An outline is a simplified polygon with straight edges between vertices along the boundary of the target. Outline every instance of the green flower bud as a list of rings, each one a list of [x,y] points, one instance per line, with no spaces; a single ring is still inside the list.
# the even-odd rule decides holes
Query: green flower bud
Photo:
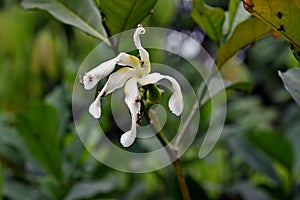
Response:
[[[146,86],[147,91],[146,94],[146,100],[147,104],[156,104],[158,102],[164,91],[161,89],[155,84],[151,84]]]

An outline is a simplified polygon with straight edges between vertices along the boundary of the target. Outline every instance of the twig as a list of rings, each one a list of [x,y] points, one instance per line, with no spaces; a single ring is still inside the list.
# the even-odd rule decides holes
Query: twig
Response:
[[[175,171],[183,199],[184,200],[191,200],[190,194],[184,177],[180,162],[179,157],[177,153],[177,149],[173,147],[166,137],[160,126],[156,111],[150,110],[149,113],[151,117],[152,123],[156,131],[157,130],[161,130],[156,134],[158,138],[162,145],[166,147],[167,152],[169,156]]]

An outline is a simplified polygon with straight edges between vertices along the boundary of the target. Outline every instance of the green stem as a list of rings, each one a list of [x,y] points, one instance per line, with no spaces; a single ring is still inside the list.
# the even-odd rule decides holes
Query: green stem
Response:
[[[152,110],[150,110],[149,113],[151,117],[152,123],[155,129],[155,130],[159,130],[157,134],[157,136],[162,145],[166,147],[167,152],[169,156],[175,171],[183,199],[184,200],[191,200],[190,194],[184,177],[182,168],[180,162],[178,154],[177,149],[172,146],[166,137],[160,125],[156,112]]]

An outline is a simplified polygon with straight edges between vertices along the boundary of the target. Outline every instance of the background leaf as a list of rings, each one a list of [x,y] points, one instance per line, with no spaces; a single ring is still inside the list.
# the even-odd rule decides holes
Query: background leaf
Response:
[[[157,0],[125,0],[127,1],[121,0],[102,0],[100,4],[100,9],[104,14],[105,18],[105,22],[111,33],[113,35],[129,29],[135,28],[145,17],[149,15],[151,10],[155,4]]]
[[[115,176],[109,176],[100,180],[96,180],[90,181],[80,182],[74,185],[64,199],[68,200],[72,200],[83,199],[92,198],[98,194],[100,193],[101,194],[110,192],[118,187],[120,183],[117,177]]]
[[[254,169],[258,171],[259,171],[273,180],[278,183],[279,183],[279,179],[275,171],[269,158],[264,154],[260,151],[255,148],[249,143],[245,140],[240,137],[231,136],[228,140],[229,145],[232,150],[237,154],[241,156],[246,163]]]
[[[277,32],[287,40],[294,45],[293,49],[299,57],[300,54],[300,29],[299,25],[300,17],[300,13],[299,0],[287,0],[283,1],[281,0],[274,0],[270,1],[266,0],[250,0],[246,1],[243,1],[245,6],[249,12],[263,21],[269,25]]]
[[[294,155],[292,147],[290,143],[287,138],[282,135],[283,134],[275,133],[258,132],[256,133],[248,134],[248,140],[255,146],[259,148],[272,158],[278,161],[283,165],[290,171],[291,171],[294,163]],[[278,147],[276,148],[273,147]]]
[[[28,147],[31,152],[34,156],[44,168],[46,171],[58,179],[62,179],[62,153],[59,146],[58,121],[56,110],[52,107],[46,104],[40,103],[41,104],[36,104],[30,108],[27,112],[21,113],[17,116],[17,127],[20,133]]]
[[[300,69],[298,68],[294,68],[296,69],[291,69],[286,72],[283,73],[279,71],[278,73],[282,80],[286,89],[291,95],[298,105],[300,106]]]
[[[0,200],[2,200],[2,195],[3,197],[2,193],[2,189],[3,179],[3,174],[2,163],[0,160]]]
[[[225,43],[221,45],[217,52],[217,65],[219,68],[229,59],[233,56],[241,49],[254,42],[271,31],[271,28],[264,23],[260,20],[256,18],[251,18],[239,24],[234,31],[231,37]]]
[[[97,8],[92,0],[77,1],[65,0],[23,0],[22,3],[23,8],[27,9],[31,9],[36,8],[48,11],[51,15],[59,20],[64,23],[74,26],[91,35],[99,39],[103,40],[107,39],[105,30],[102,24],[102,19],[100,14]]]
[[[192,13],[192,17],[195,21],[206,33],[212,40],[220,44],[220,41],[221,43],[223,37],[222,32],[223,23],[225,19],[225,14],[223,9],[219,8],[213,8],[208,6],[204,4],[202,0],[194,0],[193,3]]]
[[[231,28],[233,24],[234,20],[236,16],[237,10],[238,12],[238,8],[240,1],[241,0],[230,0],[229,3],[229,9],[228,7],[229,15],[229,27]]]

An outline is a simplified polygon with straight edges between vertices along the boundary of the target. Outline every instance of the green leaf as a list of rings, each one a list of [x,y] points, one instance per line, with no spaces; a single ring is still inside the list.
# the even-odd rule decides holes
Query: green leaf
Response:
[[[213,8],[208,6],[204,4],[202,0],[194,0],[193,3],[192,13],[192,17],[195,21],[207,34],[211,39],[219,44],[221,43],[223,35],[222,32],[223,23],[225,19],[225,13],[223,9],[219,8]]]
[[[3,185],[3,195],[7,198],[5,199],[20,200],[24,200],[43,199],[40,197],[42,196],[37,194],[37,186],[30,185],[20,181],[11,180],[7,180]]]
[[[252,144],[260,149],[272,158],[276,160],[284,166],[290,171],[291,171],[294,163],[294,155],[292,147],[288,139],[281,134],[277,133],[269,133],[263,132],[265,133],[253,133],[248,135],[248,139]]]
[[[62,153],[59,146],[58,120],[56,109],[48,105],[40,103],[41,104],[36,104],[31,107],[25,112],[17,114],[17,129],[27,145],[31,153],[44,168],[44,169],[54,177],[58,179],[62,179],[62,160],[61,155]]]
[[[120,187],[121,182],[120,177],[114,176],[107,176],[107,177],[100,179],[102,180],[97,180],[80,182],[74,185],[64,199],[69,200],[86,199],[90,199],[97,195],[102,193],[103,194],[108,193]]]
[[[2,200],[2,195],[3,197],[2,192],[2,190],[3,186],[2,188],[3,180],[3,174],[2,163],[0,160],[0,200]]]
[[[145,17],[149,15],[151,10],[157,1],[158,0],[125,0],[127,1],[121,0],[102,0],[100,3],[100,9],[104,14],[105,18],[105,22],[112,35],[116,34],[129,29],[136,28],[137,26]]]
[[[260,20],[256,18],[251,18],[247,20],[246,20],[238,25],[234,31],[231,37],[225,43],[221,45],[217,52],[217,67],[219,68],[229,59],[233,56],[241,49],[254,42],[271,31],[271,28],[264,23]]]
[[[283,73],[279,71],[278,73],[282,80],[286,89],[291,95],[297,104],[300,106],[300,69],[298,68],[293,68],[295,69],[291,69],[286,72]]]
[[[284,0],[286,1],[278,0],[244,0],[243,2],[246,9],[252,14],[260,19],[271,27],[293,45],[293,51],[296,51],[296,55],[300,56],[300,28],[299,24],[300,18],[300,5],[299,7],[300,1],[298,0]]]
[[[248,142],[242,138],[240,137],[232,136],[228,139],[228,143],[230,147],[234,152],[235,153],[241,156],[248,165],[254,169],[262,173],[267,176],[273,180],[277,183],[281,182],[280,181],[275,171],[269,158],[264,154],[260,151],[254,147]]]
[[[106,40],[107,38],[105,30],[102,24],[102,19],[100,14],[97,8],[92,0],[77,1],[67,0],[23,0],[22,5],[24,9],[31,9],[36,8],[48,11],[52,16],[56,18],[60,21],[67,24],[74,26],[91,35],[97,38],[102,40]]]
[[[236,16],[236,12],[237,13],[240,2],[240,0],[230,0],[229,3],[229,27],[232,27],[234,20]]]

